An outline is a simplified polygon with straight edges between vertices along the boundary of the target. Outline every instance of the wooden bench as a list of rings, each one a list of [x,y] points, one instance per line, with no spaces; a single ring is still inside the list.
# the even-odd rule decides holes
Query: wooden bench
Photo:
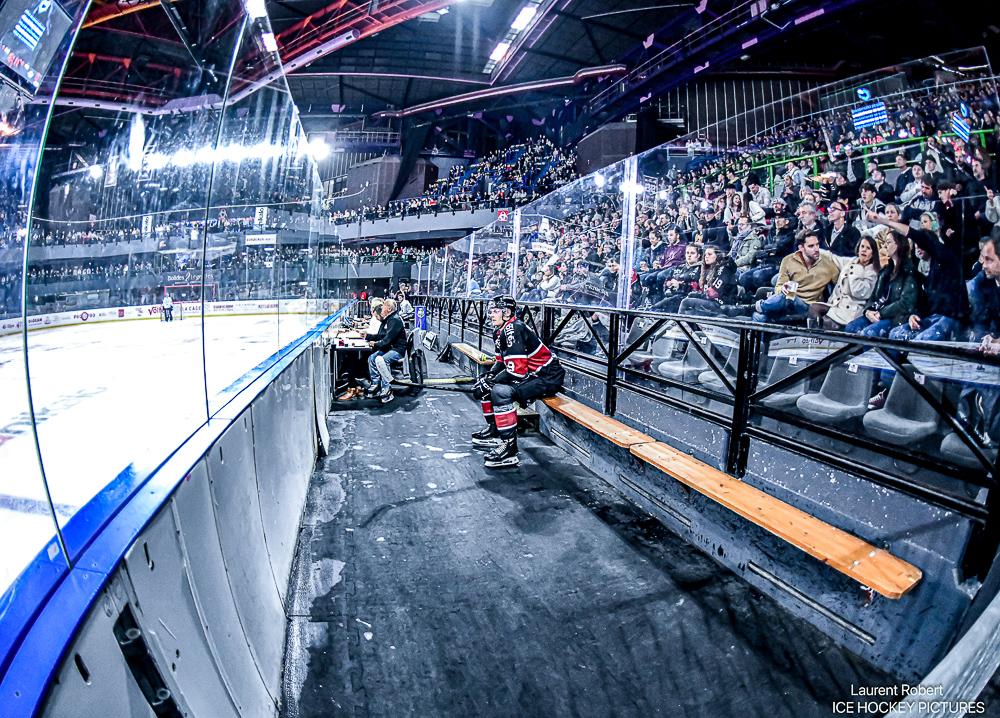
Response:
[[[563,396],[544,398],[542,402],[551,409],[578,423],[623,448],[628,448],[634,445],[655,442],[653,438],[604,415],[604,414],[576,401]]]
[[[672,447],[631,428],[581,403],[563,396],[542,400],[546,406],[624,448],[628,448],[631,454],[831,567],[890,599],[900,599],[922,579],[922,572],[910,564],[864,541]]]
[[[461,353],[470,359],[474,363],[480,366],[487,367],[492,366],[495,362],[495,357],[485,353],[466,343],[457,342],[450,345],[452,349]]]

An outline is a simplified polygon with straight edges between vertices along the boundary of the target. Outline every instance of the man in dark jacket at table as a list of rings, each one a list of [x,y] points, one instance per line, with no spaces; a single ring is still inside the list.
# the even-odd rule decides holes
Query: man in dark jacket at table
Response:
[[[404,357],[406,349],[406,334],[403,322],[398,314],[396,301],[392,299],[385,299],[381,311],[381,324],[378,334],[365,336],[373,350],[368,361],[369,374],[371,383],[366,392],[366,396],[378,398],[383,405],[393,400],[391,384],[392,378],[391,365]]]

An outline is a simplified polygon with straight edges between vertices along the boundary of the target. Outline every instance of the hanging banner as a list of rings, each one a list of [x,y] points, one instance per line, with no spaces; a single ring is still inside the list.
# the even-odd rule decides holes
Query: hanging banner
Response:
[[[267,225],[269,214],[269,207],[256,207],[255,214],[254,227],[257,229],[263,229]]]
[[[143,237],[150,236],[153,232],[153,219],[152,215],[144,215],[142,218],[141,229],[141,233]]]
[[[276,245],[277,239],[277,233],[266,233],[262,234],[246,234],[246,246]]]

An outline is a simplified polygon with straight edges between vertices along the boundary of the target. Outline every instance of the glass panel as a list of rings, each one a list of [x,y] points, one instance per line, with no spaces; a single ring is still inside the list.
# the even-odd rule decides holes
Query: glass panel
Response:
[[[222,282],[209,282],[206,272],[205,365],[210,412],[214,412],[230,395],[223,390],[277,350],[302,335],[316,321],[310,302],[317,292],[316,259],[318,255],[318,223],[321,204],[318,176],[276,53],[268,50],[264,37],[271,31],[266,18],[248,19],[240,42],[222,121],[213,170],[206,264]]]
[[[60,105],[48,130],[34,197],[36,222],[29,245],[28,312],[62,326],[29,334],[28,355],[35,406],[49,409],[52,418],[39,425],[39,440],[52,497],[66,516],[88,506],[87,526],[108,517],[133,483],[198,428],[207,418],[200,322],[205,225],[210,171],[220,115],[216,108],[226,89],[226,75],[240,30],[238,2],[220,0],[169,5],[123,22],[141,22],[145,35],[117,34],[121,57],[110,57],[94,48],[107,48],[108,27],[101,23],[81,32],[56,101]],[[90,536],[71,530],[66,537],[71,553]],[[225,245],[225,234],[212,233],[212,249]],[[90,503],[109,484],[115,490]]]
[[[513,222],[501,222],[497,221],[476,232],[473,254],[472,278],[475,286],[479,286],[481,296],[491,297],[501,294],[510,294],[511,290],[513,252]]]
[[[625,162],[619,162],[606,169],[578,180],[528,205],[522,210],[521,221],[519,272],[527,272],[532,266],[543,271],[548,266],[558,279],[558,286],[553,279],[547,283],[546,298],[560,303],[587,306],[614,306],[617,302],[622,246],[622,209],[624,196],[622,186],[625,181]]]
[[[56,567],[66,566],[68,560],[53,540],[57,529],[54,514],[62,522],[70,517],[74,507],[52,505],[45,486],[37,452],[29,398],[29,384],[24,360],[23,303],[23,274],[27,242],[32,189],[37,178],[36,168],[50,106],[48,102],[70,47],[73,31],[85,7],[79,2],[68,2],[56,11],[46,35],[31,49],[15,38],[3,37],[4,44],[13,45],[10,58],[18,61],[0,64],[0,74],[10,85],[0,81],[0,398],[0,511],[0,595],[4,594],[25,568],[51,542],[53,550],[43,555]],[[74,387],[57,403],[35,403],[35,423],[43,425],[74,403],[86,400],[87,387]],[[15,20],[0,12],[0,22],[6,30]],[[28,324],[33,327],[44,327],[44,319],[33,315]],[[0,615],[12,604],[0,599]]]
[[[468,272],[469,266],[470,250],[472,246],[472,235],[457,241],[448,246],[445,265],[445,295],[455,297],[465,297],[470,289]],[[474,293],[478,297],[480,293],[476,285]]]

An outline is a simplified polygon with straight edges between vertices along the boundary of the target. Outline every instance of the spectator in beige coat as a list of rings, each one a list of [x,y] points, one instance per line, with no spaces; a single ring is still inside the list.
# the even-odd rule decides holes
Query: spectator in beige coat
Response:
[[[881,266],[876,242],[871,236],[863,236],[858,243],[855,257],[839,257],[833,255],[840,267],[840,274],[828,302],[816,302],[810,305],[809,314],[811,318],[820,320],[823,328],[839,330],[861,315],[863,309],[873,290]]]

